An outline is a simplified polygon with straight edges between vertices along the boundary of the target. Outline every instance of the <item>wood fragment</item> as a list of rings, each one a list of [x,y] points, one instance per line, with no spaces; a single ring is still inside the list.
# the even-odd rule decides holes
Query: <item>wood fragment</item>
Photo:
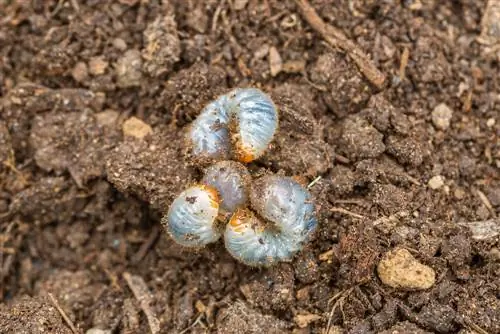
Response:
[[[365,219],[366,217],[362,215],[355,213],[343,208],[339,207],[333,207],[329,210],[332,212],[340,213],[345,214],[351,216],[355,218],[361,219]]]
[[[307,189],[309,189],[313,187],[322,177],[320,174],[319,176],[318,176],[312,181],[307,185]]]
[[[159,235],[160,229],[158,225],[154,225],[148,238],[141,246],[137,253],[132,257],[131,262],[133,264],[138,264],[146,255],[152,246],[153,246],[157,239]]]
[[[399,76],[400,80],[403,80],[405,78],[406,68],[408,64],[410,52],[408,47],[404,47],[401,57],[400,67],[399,72]]]
[[[279,74],[282,70],[282,68],[283,64],[282,59],[276,47],[272,46],[269,50],[269,63],[271,76],[274,77]]]
[[[341,163],[345,164],[349,164],[350,162],[350,160],[348,158],[336,153],[335,154],[335,160],[336,160]]]
[[[363,74],[373,85],[379,89],[383,88],[386,79],[384,74],[378,70],[369,58],[354,42],[347,38],[343,32],[336,28],[324,22],[307,0],[295,0],[302,13],[303,16],[313,29],[317,32],[333,47],[338,47],[347,53],[355,62]]]
[[[49,292],[48,295],[50,299],[54,306],[60,314],[66,323],[70,328],[74,334],[76,334],[80,333],[76,328],[71,320],[60,306],[56,298]]]
[[[136,275],[132,275],[128,272],[124,272],[123,277],[127,283],[132,292],[134,296],[139,302],[141,308],[145,314],[152,334],[159,333],[160,329],[160,323],[150,306],[153,301],[149,290],[147,286],[142,277]]]
[[[492,217],[496,217],[496,212],[488,198],[481,190],[477,189],[476,188],[476,192],[478,196],[483,203],[489,211],[492,216]]]

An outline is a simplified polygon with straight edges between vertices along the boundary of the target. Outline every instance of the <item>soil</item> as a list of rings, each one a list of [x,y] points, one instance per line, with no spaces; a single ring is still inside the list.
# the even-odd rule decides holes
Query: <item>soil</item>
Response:
[[[169,333],[500,333],[500,39],[500,9],[495,0],[485,0],[429,1],[309,0],[317,12],[328,23],[345,33],[387,78],[383,89],[373,87],[346,52],[328,44],[307,22],[294,1],[262,0],[211,0],[19,1],[0,0],[0,333],[72,333],[71,324],[77,332],[106,333]],[[311,183],[320,226],[313,239],[293,261],[265,269],[250,268],[229,257],[221,242],[193,252],[176,245],[163,231],[159,220],[177,194],[201,177],[201,169],[185,158],[184,130],[207,103],[233,87],[258,87],[269,93],[280,110],[280,128],[267,155],[248,166],[254,176],[270,172],[299,177]],[[419,265],[436,273],[429,289],[396,289],[381,282],[376,267],[385,254],[396,249],[405,249]],[[141,137],[123,132],[122,124],[133,116],[145,123]]]

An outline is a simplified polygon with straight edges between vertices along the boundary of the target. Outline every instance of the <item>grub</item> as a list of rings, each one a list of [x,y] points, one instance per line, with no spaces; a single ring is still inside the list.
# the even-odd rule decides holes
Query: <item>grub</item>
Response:
[[[122,0],[107,4],[97,1],[57,0],[44,2],[4,1],[0,23],[0,260],[0,325],[6,333],[73,332],[43,292],[50,291],[78,331],[99,330],[115,333],[150,333],[148,320],[121,274],[140,275],[151,295],[150,308],[161,325],[160,332],[245,332],[346,333],[500,332],[500,307],[498,299],[499,247],[498,104],[498,6],[495,1],[376,1],[342,0],[334,7],[327,1],[308,1],[315,11],[303,12],[305,1],[193,1],[175,0],[153,1]],[[186,130],[208,102],[236,87],[257,87],[271,96],[279,111],[280,127],[266,154],[247,166],[253,177],[274,173],[289,175],[308,185],[317,208],[318,228],[307,247],[279,269],[251,269],[233,260],[220,242],[194,252],[179,247],[163,233],[160,218],[180,191],[199,179],[202,171],[186,162],[184,141]],[[395,248],[407,249],[418,262],[435,270],[436,284],[425,291],[402,291],[379,282],[376,267],[382,256]],[[141,120],[153,130],[141,139],[123,135],[122,122],[133,117]],[[427,183],[435,176],[443,177],[434,191]]]

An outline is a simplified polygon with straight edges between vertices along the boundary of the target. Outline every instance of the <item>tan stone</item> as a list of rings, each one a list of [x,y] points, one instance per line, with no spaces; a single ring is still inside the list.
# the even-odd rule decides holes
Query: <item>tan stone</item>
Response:
[[[136,138],[141,139],[148,135],[152,133],[153,131],[150,125],[147,124],[141,120],[133,116],[132,116],[124,122],[122,127],[124,135],[127,136],[131,136]]]
[[[435,272],[431,267],[421,264],[412,256],[410,252],[405,249],[396,249],[385,254],[379,263],[377,269],[379,277],[384,284],[394,288],[406,290],[423,290],[432,287],[435,283]]]

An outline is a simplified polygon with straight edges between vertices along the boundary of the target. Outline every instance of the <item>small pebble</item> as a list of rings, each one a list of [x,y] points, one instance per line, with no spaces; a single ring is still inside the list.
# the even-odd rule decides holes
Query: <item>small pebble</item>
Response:
[[[441,188],[444,184],[444,180],[443,176],[439,175],[433,177],[429,180],[428,185],[430,188],[435,190]]]
[[[460,200],[464,198],[466,194],[464,190],[461,188],[456,188],[454,192],[454,195],[456,199]]]
[[[110,330],[106,330],[95,328],[91,328],[86,331],[85,334],[110,334],[113,332]]]
[[[432,287],[435,283],[435,272],[431,267],[421,264],[412,256],[410,252],[405,249],[397,249],[392,251],[387,252],[379,263],[377,269],[379,277],[384,284],[397,289],[410,290],[423,290]]]
[[[141,139],[148,135],[152,133],[153,131],[150,125],[147,124],[141,120],[133,116],[132,116],[123,123],[122,129],[125,136],[131,136],[136,138]]]
[[[91,74],[95,76],[104,74],[109,64],[104,58],[105,57],[92,57],[89,62],[89,71]]]
[[[121,51],[125,51],[127,49],[127,45],[125,41],[123,39],[119,38],[115,38],[112,43],[115,48]]]
[[[446,104],[442,103],[437,106],[436,106],[432,112],[432,121],[435,127],[441,130],[445,130],[449,128],[451,119],[453,114],[453,112]]]
[[[142,73],[142,58],[141,53],[137,50],[127,50],[118,60],[115,66],[116,75],[116,79],[118,87],[123,88],[132,87],[141,85]]]
[[[308,327],[310,323],[311,323],[319,320],[323,318],[320,315],[308,313],[303,313],[305,314],[298,314],[294,316],[294,321],[297,325],[300,328],[304,328]]]
[[[269,49],[269,61],[271,76],[275,76],[281,72],[283,63],[280,55],[277,49],[273,46]]]
[[[488,255],[491,260],[496,262],[500,262],[500,251],[499,249],[494,247],[490,250]]]
[[[88,77],[88,70],[87,65],[83,62],[78,62],[75,66],[71,72],[71,74],[74,80],[78,82],[84,82]]]
[[[495,125],[496,121],[494,118],[489,118],[487,121],[486,125],[491,128],[492,127]]]

